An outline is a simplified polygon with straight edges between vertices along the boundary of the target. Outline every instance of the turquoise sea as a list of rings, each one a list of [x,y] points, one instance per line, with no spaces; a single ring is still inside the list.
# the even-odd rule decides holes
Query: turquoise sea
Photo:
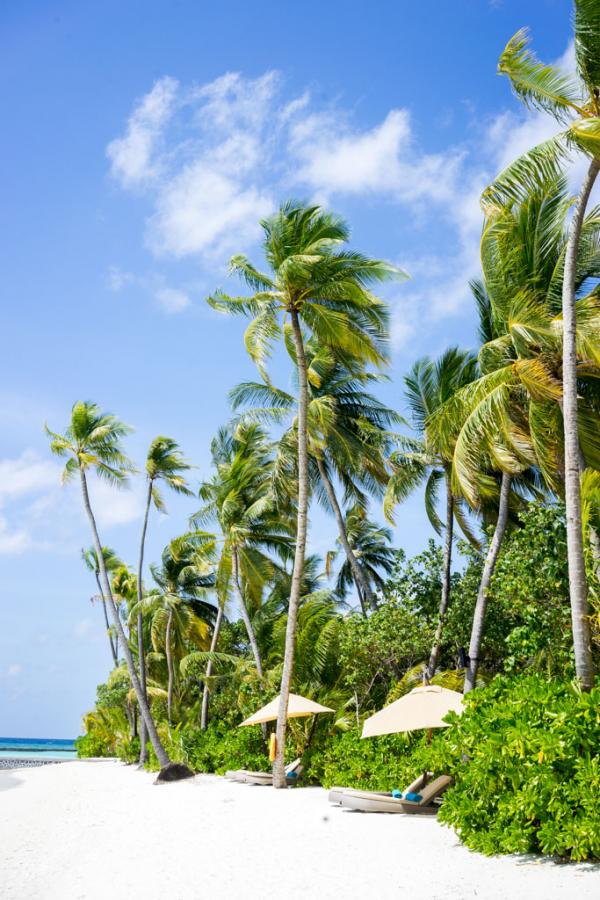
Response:
[[[74,741],[65,739],[41,739],[7,738],[0,737],[0,759],[54,760],[76,759],[76,753]]]

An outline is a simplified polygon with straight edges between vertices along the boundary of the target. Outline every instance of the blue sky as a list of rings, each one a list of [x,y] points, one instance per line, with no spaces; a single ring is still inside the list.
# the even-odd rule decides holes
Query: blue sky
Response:
[[[49,456],[42,423],[61,430],[74,399],[92,399],[136,427],[127,447],[138,462],[157,432],[175,437],[196,466],[195,482],[206,473],[210,437],[228,417],[227,392],[238,380],[256,377],[241,343],[243,324],[209,310],[203,298],[217,285],[229,289],[225,263],[234,250],[259,258],[257,220],[289,196],[321,200],[351,220],[354,247],[405,266],[412,280],[385,289],[393,311],[393,380],[381,392],[392,406],[401,406],[401,375],[419,354],[438,354],[451,342],[475,347],[475,322],[466,282],[477,273],[480,189],[498,169],[555,128],[542,114],[525,114],[495,70],[499,51],[518,27],[529,24],[540,56],[570,64],[568,4],[561,0],[506,0],[330,2],[281,3],[175,2],[32,3],[25,0],[0,11],[0,89],[3,113],[1,231],[3,342],[0,393],[0,735],[73,737],[109,667],[109,656],[98,607],[89,605],[95,587],[78,556],[90,540],[75,489],[60,489],[58,464]],[[133,563],[138,542],[141,482],[126,494],[92,486],[103,540]],[[398,512],[397,542],[414,554],[431,535],[417,496]],[[170,501],[168,516],[152,522],[148,558],[157,559],[164,544],[183,529],[195,502]],[[312,546],[324,553],[336,540],[333,524],[317,513],[312,532]],[[287,385],[287,369],[275,361],[274,380]]]

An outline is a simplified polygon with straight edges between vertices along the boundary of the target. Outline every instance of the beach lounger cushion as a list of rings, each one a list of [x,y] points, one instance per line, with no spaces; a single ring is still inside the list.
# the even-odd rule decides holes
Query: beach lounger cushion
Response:
[[[434,802],[452,783],[452,778],[444,775],[433,780],[422,789],[421,800],[417,802],[404,799],[395,799],[391,795],[383,796],[370,792],[354,790],[346,790],[341,797],[341,805],[345,808],[359,811],[372,812],[401,813],[415,813],[437,815],[438,805]]]
[[[415,792],[422,788],[427,779],[432,777],[432,773],[421,773],[413,782],[406,787],[404,797],[408,793]],[[338,787],[332,787],[329,792],[328,796],[328,800],[331,804],[338,805],[342,804],[342,796],[344,792],[354,790],[350,788]],[[377,797],[393,797],[397,799],[401,799],[403,795],[399,789],[397,792],[399,796],[396,798],[396,791],[389,792],[367,791],[362,792]]]

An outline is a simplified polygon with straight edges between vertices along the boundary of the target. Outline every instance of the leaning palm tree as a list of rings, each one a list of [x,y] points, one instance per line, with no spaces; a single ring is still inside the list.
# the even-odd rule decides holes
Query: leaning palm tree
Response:
[[[384,457],[392,442],[388,428],[399,421],[399,417],[368,391],[368,387],[384,377],[376,373],[367,372],[359,361],[338,359],[329,349],[321,347],[312,339],[305,346],[308,385],[307,444],[309,459],[309,479],[313,492],[335,516],[339,537],[364,614],[367,608],[376,609],[377,605],[367,571],[359,565],[348,537],[344,515],[334,484],[334,477],[344,490],[344,500],[365,506],[368,494],[379,496],[389,477]],[[270,384],[243,382],[230,392],[234,410],[245,404],[251,406],[245,416],[262,420],[266,418],[281,424],[286,418],[292,420],[279,441],[275,471],[276,477],[282,468],[286,475],[294,470],[294,450],[297,445],[297,401],[295,396]],[[289,479],[279,476],[277,480],[284,483],[284,489],[289,489]]]
[[[396,553],[391,544],[392,534],[389,528],[377,525],[368,518],[365,511],[361,505],[357,504],[347,510],[345,515],[344,530],[354,558],[362,571],[364,580],[381,593],[385,585],[385,576],[390,574],[394,566]],[[345,597],[352,582],[356,583],[353,569],[347,557],[339,569],[336,582],[336,592],[341,598]],[[328,570],[337,552],[327,554],[327,564]],[[365,601],[360,593],[360,589],[357,585],[360,601],[364,611]]]
[[[276,553],[284,562],[291,554],[291,525],[285,511],[277,508],[272,488],[273,448],[260,425],[240,423],[237,428],[222,428],[212,443],[211,450],[215,472],[210,479],[202,483],[199,494],[204,504],[190,519],[196,529],[210,523],[218,525],[220,549],[216,575],[216,588],[219,612],[213,636],[215,652],[224,609],[231,595],[236,597],[259,678],[263,679],[263,664],[251,617],[251,611],[260,604],[264,588],[273,578],[278,565],[272,554]],[[206,728],[210,677],[212,672],[212,659],[208,659],[203,704],[204,714],[202,720]]]
[[[427,427],[429,419],[459,390],[473,381],[477,374],[477,363],[472,353],[455,347],[448,349],[436,362],[426,357],[416,361],[408,375],[404,377],[405,395],[416,437],[400,437],[400,449],[390,455],[392,471],[384,501],[384,511],[388,519],[392,520],[393,507],[417,488],[424,485],[425,508],[430,522],[438,535],[445,533],[441,592],[437,625],[428,663],[423,672],[423,679],[427,684],[435,673],[439,657],[442,637],[450,597],[453,532],[454,520],[458,522],[466,537],[473,543],[477,543],[470,528],[463,499],[452,490],[452,463],[457,432],[446,431],[442,439]],[[438,488],[442,482],[445,488],[445,521],[441,520],[437,512]]]
[[[126,661],[130,679],[153,747],[162,770],[171,763],[160,739],[137,674],[132,654],[114,601],[102,551],[102,546],[88,492],[87,471],[94,470],[98,477],[117,487],[126,485],[128,475],[135,470],[121,448],[121,440],[131,429],[111,414],[102,412],[95,403],[78,401],[72,408],[70,423],[63,434],[53,432],[46,426],[46,432],[50,439],[51,452],[61,457],[68,457],[63,473],[63,482],[79,476],[84,507],[91,529],[94,549],[97,555],[102,592],[107,601]],[[172,775],[177,776],[175,769]]]
[[[146,465],[147,494],[141,534],[137,576],[138,621],[137,626],[138,650],[138,660],[141,688],[146,693],[144,633],[142,617],[143,580],[143,568],[146,536],[150,509],[152,505],[158,510],[164,512],[165,506],[157,484],[161,482],[167,487],[179,494],[192,495],[183,474],[191,468],[184,458],[176,442],[168,437],[158,436],[151,443],[147,454]],[[144,723],[142,718],[140,741],[140,765],[144,765],[146,758],[146,737]]]
[[[106,632],[109,641],[112,658],[115,667],[119,666],[118,649],[118,636],[111,629],[108,618],[107,601],[103,593],[100,578],[100,571],[97,554],[93,546],[86,549],[82,549],[81,554],[84,563],[89,570],[93,572],[98,590],[98,597],[101,601],[103,609]],[[102,554],[106,571],[111,573],[118,569],[122,564],[115,551],[107,547],[102,547]]]
[[[201,649],[207,649],[208,622],[214,620],[214,607],[206,601],[206,594],[215,587],[214,566],[214,541],[211,535],[185,535],[170,542],[163,552],[160,566],[152,566],[152,574],[158,589],[152,592],[142,604],[152,612],[152,641],[155,652],[162,650],[167,664],[167,715],[169,730],[173,721],[173,703],[176,674],[175,656],[181,660],[185,654],[186,641]]]
[[[308,466],[307,433],[308,389],[304,330],[335,353],[379,365],[385,363],[388,332],[386,305],[369,290],[368,286],[403,274],[390,264],[341,248],[349,240],[349,228],[342,219],[319,208],[289,201],[272,217],[261,222],[264,234],[263,248],[271,273],[262,273],[243,256],[232,257],[230,270],[241,277],[254,293],[250,296],[232,297],[219,292],[210,298],[211,305],[221,311],[245,315],[252,319],[245,335],[246,347],[262,373],[273,342],[285,333],[293,345],[299,386],[297,440],[298,489],[296,547],[287,624],[286,641],[276,733],[277,747],[273,772],[275,788],[285,788],[284,753],[288,702],[293,668],[297,614],[307,535],[308,497]]]
[[[454,452],[454,475],[462,491],[472,503],[476,501],[482,434],[491,450],[492,467],[504,471],[502,448],[521,463],[508,466],[514,475],[526,461],[537,468],[549,490],[562,494],[565,468],[562,434],[563,391],[563,318],[559,311],[563,270],[568,249],[566,225],[570,204],[564,179],[557,177],[534,187],[522,201],[499,209],[491,209],[484,226],[481,243],[483,281],[472,284],[479,309],[482,346],[479,352],[480,379],[463,389],[445,405],[443,420],[453,421],[452,406],[461,425]],[[597,426],[596,386],[600,372],[600,307],[594,290],[588,293],[591,284],[600,276],[600,220],[595,210],[583,221],[576,281],[578,310],[577,335],[579,405],[578,414],[578,443],[584,461],[595,468],[600,467],[600,443]],[[472,668],[476,668],[479,641],[473,638]],[[483,597],[477,609],[486,609]],[[486,566],[484,576],[491,576]]]
[[[484,193],[483,201],[487,209],[522,200],[532,186],[551,175],[555,176],[559,167],[572,147],[588,156],[589,164],[573,211],[564,261],[562,294],[563,332],[563,407],[568,564],[576,672],[582,687],[589,691],[593,684],[594,674],[589,623],[589,608],[583,544],[578,426],[576,323],[577,319],[576,288],[577,263],[582,225],[589,197],[600,167],[600,10],[597,0],[575,0],[575,48],[576,76],[572,77],[551,66],[541,63],[529,49],[527,31],[521,30],[510,40],[500,58],[499,72],[508,75],[517,96],[528,106],[551,113],[564,128],[557,135],[532,149],[505,169]]]

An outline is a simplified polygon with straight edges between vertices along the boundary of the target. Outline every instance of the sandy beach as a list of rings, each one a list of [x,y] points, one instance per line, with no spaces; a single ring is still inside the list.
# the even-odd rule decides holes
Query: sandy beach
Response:
[[[310,788],[281,791],[230,783],[216,776],[199,776],[187,782],[154,787],[153,776],[115,762],[74,762],[0,773],[0,879],[2,900],[198,900],[204,897],[294,900],[301,898],[410,898],[414,900],[526,900],[585,900],[600,897],[600,865],[569,865],[526,857],[484,858],[461,847],[453,833],[430,818],[359,814],[329,807],[324,789]]]

